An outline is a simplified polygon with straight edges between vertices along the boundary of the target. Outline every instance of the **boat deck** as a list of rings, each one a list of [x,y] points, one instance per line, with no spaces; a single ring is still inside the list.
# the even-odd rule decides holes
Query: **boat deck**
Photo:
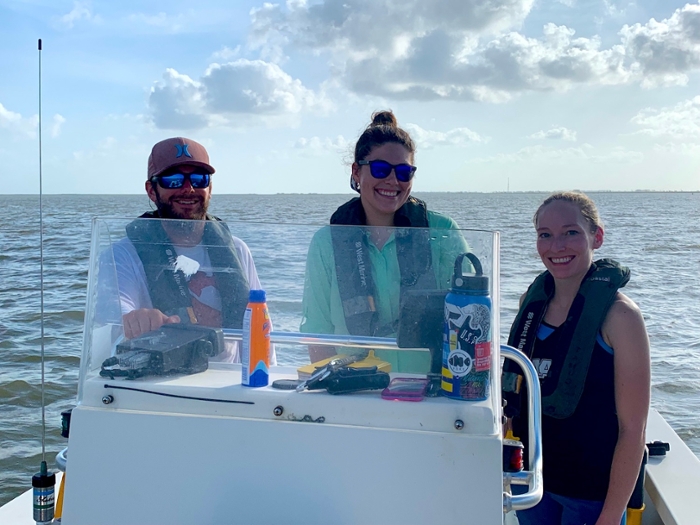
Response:
[[[663,523],[665,525],[692,525],[700,523],[700,516],[693,500],[700,492],[700,460],[690,450],[660,414],[652,408],[648,417],[646,434],[647,442],[660,441],[669,443],[670,449],[666,456],[649,457],[645,487],[645,498],[648,509],[645,513],[643,524]],[[656,513],[661,521],[647,521]],[[653,503],[653,509],[648,503]]]

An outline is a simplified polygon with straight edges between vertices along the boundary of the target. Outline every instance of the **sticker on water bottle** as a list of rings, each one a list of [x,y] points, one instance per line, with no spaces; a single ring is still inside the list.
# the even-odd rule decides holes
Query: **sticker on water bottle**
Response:
[[[473,361],[470,355],[464,350],[459,349],[450,352],[448,360],[448,367],[453,376],[460,377],[468,374],[471,370],[473,365]]]
[[[474,366],[476,371],[479,372],[483,371],[490,370],[491,344],[488,340],[485,342],[480,342],[475,345],[475,362]]]
[[[490,330],[490,311],[488,307],[482,304],[470,304],[460,308],[462,316],[453,322],[458,328],[459,334],[458,338],[462,345],[474,345],[480,342],[487,340]]]

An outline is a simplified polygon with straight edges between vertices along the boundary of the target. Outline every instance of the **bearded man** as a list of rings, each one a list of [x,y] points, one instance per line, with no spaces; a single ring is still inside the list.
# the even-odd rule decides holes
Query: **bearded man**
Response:
[[[250,289],[262,289],[250,250],[242,240],[234,236],[220,219],[207,213],[211,196],[214,170],[205,147],[191,139],[177,137],[164,140],[154,145],[148,160],[146,192],[157,209],[145,213],[126,227],[127,237],[113,246],[124,331],[126,338],[133,338],[169,323],[190,323],[213,327],[241,328]],[[215,359],[230,362],[239,362],[238,345],[227,345],[227,349]]]

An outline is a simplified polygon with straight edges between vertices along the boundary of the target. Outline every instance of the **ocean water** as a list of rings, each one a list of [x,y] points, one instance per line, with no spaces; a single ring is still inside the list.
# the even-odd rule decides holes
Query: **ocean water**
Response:
[[[632,279],[625,291],[643,310],[652,347],[652,402],[694,452],[700,455],[700,193],[592,193],[606,226],[605,242],[597,255],[615,258],[632,269]],[[40,265],[38,196],[0,196],[6,219],[0,222],[0,506],[27,489],[41,459],[40,356]],[[49,464],[66,443],[60,436],[60,412],[75,404],[81,348],[92,216],[134,217],[149,209],[147,196],[50,195],[44,197],[44,344],[46,356],[46,447]],[[416,193],[433,209],[451,216],[464,228],[501,231],[501,329],[502,341],[517,310],[518,298],[543,267],[536,253],[532,214],[546,194],[528,193],[472,194],[464,193]],[[284,245],[285,229],[293,230],[292,224],[326,224],[331,213],[351,195],[213,195],[210,211],[228,221],[257,221],[275,224],[281,235],[264,239],[248,239],[245,224],[238,224],[236,234],[248,242],[262,277],[277,270],[266,266],[267,256],[290,248]],[[284,314],[300,310],[301,289],[284,286],[284,272],[273,287],[271,308],[284,320],[275,328],[294,330]],[[303,272],[303,254],[294,255],[285,271]],[[291,364],[304,359],[291,353],[282,359]]]

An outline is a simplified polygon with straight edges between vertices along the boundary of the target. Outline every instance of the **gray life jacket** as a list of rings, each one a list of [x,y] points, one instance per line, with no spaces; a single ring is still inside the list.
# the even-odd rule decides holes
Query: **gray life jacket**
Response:
[[[163,228],[160,220],[136,220],[127,225],[126,229],[128,237],[132,242],[143,265],[150,297],[154,308],[161,310],[165,315],[178,315],[182,322],[198,322],[193,316],[191,296],[184,273],[180,270],[175,270],[175,263],[177,255],[167,234]],[[249,293],[249,285],[240,262],[228,227],[215,216],[207,215],[201,242],[208,254],[214,271],[214,278],[222,303],[222,323],[225,328],[241,328]],[[138,219],[159,218],[157,212],[147,212]]]

